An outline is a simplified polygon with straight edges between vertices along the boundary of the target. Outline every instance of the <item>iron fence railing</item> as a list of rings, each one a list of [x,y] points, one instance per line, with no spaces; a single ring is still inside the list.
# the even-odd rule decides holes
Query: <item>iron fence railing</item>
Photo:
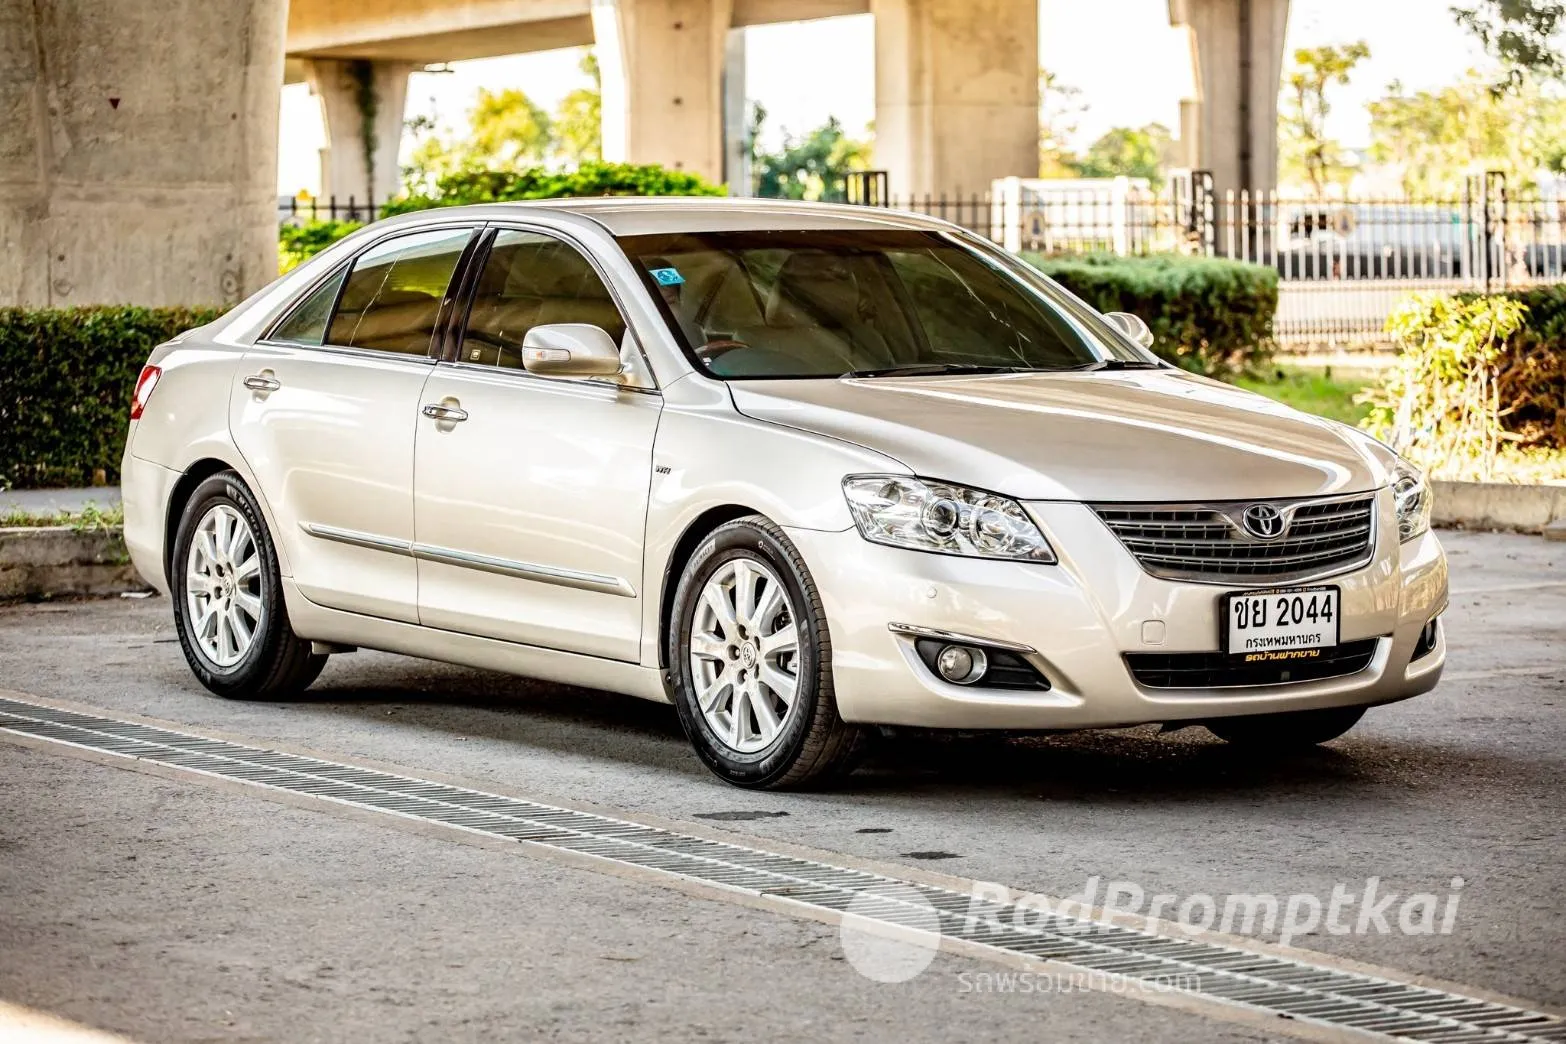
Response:
[[[379,214],[379,205],[372,199],[360,201],[351,195],[341,201],[334,195],[327,198],[280,196],[277,202],[277,212],[279,224],[302,224],[307,222],[328,220],[366,222],[375,220]]]
[[[1130,256],[1171,253],[1231,258],[1266,265],[1280,274],[1280,304],[1274,331],[1284,345],[1341,345],[1379,341],[1389,313],[1407,295],[1421,291],[1490,290],[1566,280],[1566,200],[1510,190],[1503,175],[1494,172],[1471,178],[1460,195],[1424,198],[1386,197],[1310,198],[1272,192],[1214,194],[1210,173],[1198,171],[1171,178],[1157,189],[1144,180],[1126,178],[1073,181],[1003,179],[987,194],[896,197],[887,192],[884,173],[867,171],[848,178],[842,195],[849,201],[910,211],[951,221],[1017,251],[1058,255],[1102,252]]]

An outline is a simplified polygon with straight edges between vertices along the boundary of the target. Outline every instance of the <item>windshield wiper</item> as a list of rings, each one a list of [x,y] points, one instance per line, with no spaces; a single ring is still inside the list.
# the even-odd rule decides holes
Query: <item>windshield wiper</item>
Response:
[[[983,364],[955,363],[920,363],[881,368],[854,370],[841,374],[843,378],[885,377],[925,375],[1032,372],[1032,367]]]
[[[1086,371],[1112,371],[1158,369],[1164,368],[1162,363],[1144,360],[1128,360],[1116,358],[1109,358],[1079,368]]]

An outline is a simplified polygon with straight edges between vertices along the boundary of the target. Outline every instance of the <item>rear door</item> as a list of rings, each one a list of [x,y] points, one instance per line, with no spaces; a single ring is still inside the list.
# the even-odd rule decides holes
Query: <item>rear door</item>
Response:
[[[413,445],[423,388],[433,368],[432,339],[452,303],[451,282],[475,228],[468,224],[399,234],[377,242],[313,288],[265,339],[246,352],[231,401],[231,431],[272,509],[296,585],[307,598],[324,606],[417,623],[417,572],[413,559]]]
[[[627,661],[640,658],[643,543],[654,439],[662,401],[649,378],[631,376],[625,381],[539,377],[521,368],[522,340],[534,325],[589,322],[611,333],[636,375],[647,373],[612,291],[587,256],[565,240],[541,231],[500,228],[478,270],[471,307],[454,362],[441,362],[425,387],[416,441],[414,519],[417,536],[420,618],[424,625]]]

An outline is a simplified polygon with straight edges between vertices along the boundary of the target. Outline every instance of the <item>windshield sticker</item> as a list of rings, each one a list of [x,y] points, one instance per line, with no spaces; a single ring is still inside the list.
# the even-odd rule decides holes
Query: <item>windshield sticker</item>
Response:
[[[675,267],[665,267],[649,270],[651,274],[659,286],[675,286],[683,284],[684,278]]]

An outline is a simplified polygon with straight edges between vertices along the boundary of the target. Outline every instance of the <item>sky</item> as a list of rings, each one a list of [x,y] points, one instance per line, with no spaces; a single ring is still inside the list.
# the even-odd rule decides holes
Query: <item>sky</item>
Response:
[[[1192,77],[1184,35],[1168,26],[1167,0],[1040,0],[1040,63],[1063,83],[1079,88],[1086,110],[1078,116],[1074,145],[1082,149],[1109,128],[1158,122],[1177,128],[1179,99],[1191,93]],[[1365,104],[1382,96],[1393,79],[1414,90],[1447,84],[1483,59],[1472,39],[1455,25],[1448,11],[1452,0],[1292,0],[1286,53],[1299,47],[1367,40],[1372,55],[1336,95],[1328,132],[1351,148],[1368,144],[1369,119]],[[861,134],[873,117],[873,21],[869,14],[747,28],[747,96],[768,110],[768,135],[773,145],[784,130],[802,134],[835,115],[851,133]],[[519,87],[547,109],[585,80],[578,70],[580,48],[457,63],[447,72],[419,72],[410,76],[406,114],[432,116],[443,128],[460,128],[480,88]],[[279,191],[290,194],[319,187],[319,149],[326,143],[318,104],[303,83],[284,87],[280,130]]]

